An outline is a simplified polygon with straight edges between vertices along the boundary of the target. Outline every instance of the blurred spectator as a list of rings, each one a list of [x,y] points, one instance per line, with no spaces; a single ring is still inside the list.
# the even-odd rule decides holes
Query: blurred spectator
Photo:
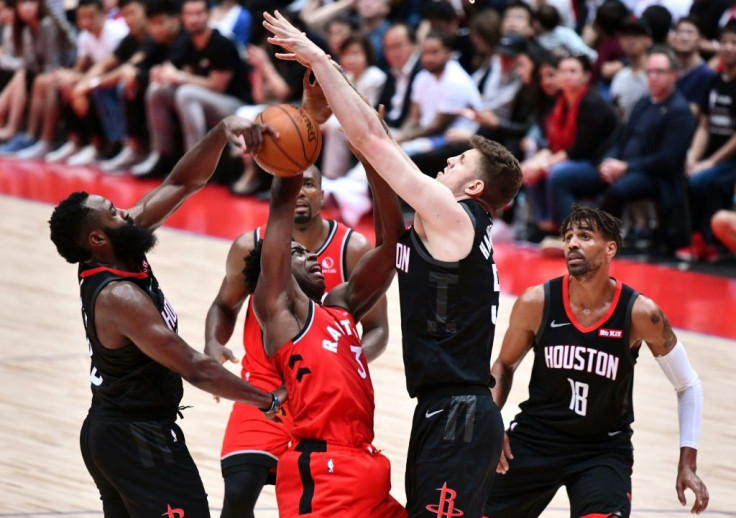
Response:
[[[555,8],[559,14],[561,25],[574,30],[577,24],[573,4],[574,0],[525,0],[531,7],[533,11],[538,11],[542,6],[547,5]]]
[[[645,10],[653,6],[661,7],[665,8],[670,14],[670,20],[677,20],[682,17],[688,15],[694,0],[627,0],[630,4],[630,8],[636,16],[641,17]]]
[[[20,53],[20,48],[16,50],[13,38],[13,24],[15,16],[15,0],[0,0],[0,89],[4,89],[11,79],[18,68],[22,66],[22,59]],[[0,109],[0,114],[7,112],[7,108],[3,111],[2,106]],[[0,107],[3,102],[0,100]]]
[[[469,30],[465,27],[461,27],[461,21],[457,12],[450,2],[443,0],[433,0],[435,1],[425,2],[423,8],[423,19],[428,21],[429,25],[429,30],[443,33],[450,39],[453,52],[453,57],[469,73],[474,70],[473,65],[474,48],[471,39]]]
[[[736,211],[732,210],[720,210],[715,214],[711,220],[711,228],[716,238],[732,252],[736,255]]]
[[[501,35],[512,33],[519,34],[529,39],[534,38],[534,30],[532,25],[533,15],[532,11],[529,5],[519,0],[510,3],[504,11],[502,16],[501,25]]]
[[[688,16],[682,18],[677,22],[673,37],[672,46],[676,53],[679,64],[679,77],[677,83],[677,88],[684,96],[690,104],[691,109],[697,118],[699,111],[699,106],[702,101],[706,87],[716,74],[704,61],[700,54],[701,30],[699,22],[694,17]]]
[[[218,0],[211,10],[209,20],[210,27],[217,30],[223,35],[233,40],[240,49],[244,49],[250,41],[250,37],[251,27],[253,20],[251,13],[246,9],[236,0]]]
[[[720,21],[724,13],[733,4],[732,0],[694,0],[689,15],[694,17],[701,22],[702,33],[703,37],[700,44],[701,51],[708,57],[712,56],[716,52],[718,32],[722,26]],[[726,21],[722,23],[725,25]]]
[[[406,24],[398,23],[391,26],[384,35],[384,46],[385,56],[390,68],[388,76],[383,88],[379,95],[378,103],[384,105],[385,111],[384,120],[390,128],[396,129],[402,126],[408,115],[411,105],[411,97],[414,81],[421,68],[417,50],[414,30]]]
[[[139,51],[122,66],[120,72],[120,86],[122,90],[126,130],[125,145],[119,154],[109,160],[100,163],[100,169],[106,172],[125,170],[137,165],[146,158],[149,145],[149,139],[145,108],[145,94],[148,84],[151,69],[165,62],[182,63],[188,47],[189,35],[182,29],[179,17],[179,5],[173,0],[145,0],[148,36]]]
[[[482,68],[488,70],[490,63],[492,57],[500,36],[500,18],[497,12],[492,9],[487,9],[479,12],[470,20],[470,39],[473,46],[473,51],[472,70],[475,71]]]
[[[326,36],[326,40],[329,52],[331,56],[337,56],[342,43],[353,33],[357,30],[357,24],[346,16],[339,16],[329,21],[325,28]]]
[[[627,8],[618,0],[606,0],[597,12],[589,36],[599,56],[593,65],[591,77],[591,83],[598,87],[600,95],[605,99],[610,99],[610,83],[615,74],[623,68],[623,62],[624,54],[619,41],[618,32],[627,15]]]
[[[627,65],[616,74],[611,83],[611,97],[614,104],[618,109],[621,118],[624,123],[628,120],[634,105],[643,97],[649,93],[646,71],[647,51],[652,44],[651,32],[645,21],[632,16],[623,23],[619,30],[619,39],[626,58]]]
[[[527,52],[528,42],[524,37],[518,34],[510,33],[501,37],[495,53],[490,61],[486,70],[482,68],[476,71],[472,76],[481,95],[479,110],[473,118],[478,122],[495,125],[498,118],[508,119],[511,113],[513,102],[522,83],[518,70],[519,55]],[[465,128],[465,132],[472,131],[472,128]],[[471,135],[467,134],[465,141],[469,140]]]
[[[710,223],[712,216],[719,210],[730,206],[732,201],[736,176],[736,22],[731,22],[721,30],[719,54],[723,69],[720,75],[716,76],[707,88],[701,107],[700,121],[689,151],[687,163],[688,182],[694,231],[701,234],[695,241],[688,257],[684,250],[681,256],[699,260],[712,260],[716,254]]]
[[[372,47],[368,39],[360,34],[355,34],[344,41],[341,46],[338,61],[357,90],[371,105],[375,106],[382,88],[386,80],[386,74],[375,66],[375,60]],[[321,127],[324,136],[322,154],[322,173],[325,179],[337,178],[346,174],[351,164],[352,154],[337,118],[333,114]]]
[[[549,181],[554,200],[563,210],[568,209],[578,199],[595,197],[602,193],[603,197],[600,207],[620,218],[625,204],[638,199],[656,199],[659,203],[660,219],[667,227],[660,229],[660,244],[673,248],[688,240],[688,227],[683,168],[686,146],[693,132],[695,123],[685,99],[675,88],[677,76],[677,62],[671,50],[663,46],[656,46],[650,50],[646,66],[650,95],[640,100],[633,109],[629,120],[604,160],[597,167],[594,161],[581,161],[573,163],[564,171],[553,171]]]
[[[551,5],[542,5],[535,14],[534,23],[534,27],[537,34],[536,41],[543,47],[553,52],[564,53],[565,50],[572,53],[586,55],[592,63],[597,59],[597,52],[586,45],[582,38],[570,27],[560,25],[560,17],[556,8]]]
[[[421,63],[424,69],[418,73],[412,91],[412,105],[410,113],[404,124],[396,135],[396,139],[409,153],[429,150],[443,142],[445,131],[451,128],[464,128],[475,129],[478,125],[458,115],[466,108],[475,108],[479,106],[480,96],[476,85],[472,79],[458,63],[451,59],[452,50],[450,41],[445,34],[437,31],[431,31],[422,43]]]
[[[651,36],[654,44],[667,44],[672,27],[673,17],[672,13],[663,5],[650,5],[641,13],[640,17],[647,25],[651,31]],[[687,14],[677,15],[677,19]]]
[[[77,40],[77,60],[72,68],[59,68],[53,71],[38,75],[34,80],[27,133],[28,137],[39,138],[33,145],[16,153],[16,157],[22,159],[46,158],[50,162],[66,160],[78,153],[82,153],[79,158],[95,152],[95,147],[85,149],[87,145],[100,139],[103,132],[96,114],[90,113],[82,119],[75,116],[69,105],[72,89],[83,76],[93,65],[106,59],[114,50],[127,33],[127,27],[122,22],[106,19],[101,0],[80,0],[77,6],[76,13],[77,24],[81,31]],[[67,142],[54,152],[52,150],[59,120],[62,113],[66,122]]]
[[[94,104],[109,143],[114,151],[95,148],[89,150],[84,154],[78,154],[70,165],[88,165],[103,156],[109,158],[121,151],[123,139],[126,133],[121,94],[118,84],[125,74],[129,74],[135,69],[130,62],[140,50],[147,32],[147,22],[144,0],[121,0],[119,4],[121,15],[130,30],[111,55],[91,67],[73,89],[71,95],[71,104],[78,118],[82,119],[87,116],[90,109],[90,101]]]
[[[170,171],[179,156],[175,140],[175,126],[171,116],[175,114],[181,125],[185,150],[190,149],[214,124],[225,116],[232,113],[244,103],[253,103],[245,63],[241,60],[235,44],[215,30],[208,27],[209,6],[205,0],[184,0],[181,6],[181,19],[183,27],[189,35],[189,41],[182,63],[174,64],[169,62],[153,67],[150,74],[150,82],[146,94],[146,110],[152,150],[144,161],[134,167],[131,172],[136,176],[162,176]]]
[[[571,56],[560,59],[557,75],[561,92],[543,125],[548,147],[539,151],[532,157],[522,162],[521,166],[525,185],[533,207],[536,220],[541,230],[554,234],[571,209],[568,199],[559,196],[557,190],[560,185],[566,187],[577,182],[576,174],[580,163],[597,163],[610,145],[618,124],[616,116],[612,109],[589,85],[591,65],[586,56]]]
[[[351,11],[355,5],[356,0],[336,0],[332,1],[314,0],[307,0],[303,6],[291,4],[290,9],[299,13],[299,17],[304,25],[312,29],[319,30],[326,27],[328,23],[332,20],[342,16]]]

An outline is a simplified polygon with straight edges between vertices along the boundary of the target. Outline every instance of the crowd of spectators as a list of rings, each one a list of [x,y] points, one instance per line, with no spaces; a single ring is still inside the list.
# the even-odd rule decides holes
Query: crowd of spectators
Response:
[[[426,174],[434,175],[478,133],[503,143],[521,161],[525,186],[516,201],[496,217],[496,230],[506,227],[513,239],[537,243],[543,252],[559,253],[558,227],[575,202],[600,206],[626,222],[625,250],[648,249],[694,261],[716,261],[734,241],[734,185],[736,181],[736,2],[725,0],[513,0],[269,0],[81,0],[67,12],[60,0],[0,0],[0,155],[98,168],[103,174],[131,174],[138,178],[160,177],[223,116],[234,113],[253,120],[269,104],[300,102],[304,71],[299,63],[277,59],[260,23],[263,11],[279,8],[331,54],[368,102],[385,107],[385,120],[400,145]],[[364,172],[353,156],[335,118],[323,124],[324,145],[320,160],[326,194],[338,204],[344,222],[354,224],[372,208]],[[215,181],[228,184],[235,195],[264,196],[270,179],[253,161],[225,152]]]

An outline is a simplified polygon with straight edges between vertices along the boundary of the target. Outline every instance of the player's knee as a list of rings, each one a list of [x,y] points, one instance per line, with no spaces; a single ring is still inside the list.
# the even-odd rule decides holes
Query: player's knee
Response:
[[[252,512],[262,489],[266,482],[268,475],[268,468],[258,466],[256,470],[246,470],[230,473],[225,476],[225,507],[230,507],[239,511],[239,516],[249,516],[241,512]]]

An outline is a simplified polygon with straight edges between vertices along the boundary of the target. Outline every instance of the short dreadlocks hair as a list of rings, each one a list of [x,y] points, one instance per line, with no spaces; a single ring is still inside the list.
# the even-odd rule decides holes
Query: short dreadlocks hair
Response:
[[[90,194],[84,191],[78,191],[71,194],[56,206],[49,221],[50,231],[50,238],[55,245],[60,256],[70,263],[74,264],[88,260],[91,256],[91,252],[80,245],[82,231],[86,226],[93,211],[84,205]]]
[[[617,250],[621,250],[623,244],[622,239],[621,220],[607,212],[594,208],[584,207],[576,204],[572,206],[572,211],[563,222],[560,228],[560,232],[562,237],[575,226],[588,226],[602,234],[605,239],[616,242]]]
[[[253,249],[244,259],[245,264],[242,272],[245,278],[246,283],[251,292],[254,292],[261,272],[261,260],[263,240],[259,239],[256,243]]]

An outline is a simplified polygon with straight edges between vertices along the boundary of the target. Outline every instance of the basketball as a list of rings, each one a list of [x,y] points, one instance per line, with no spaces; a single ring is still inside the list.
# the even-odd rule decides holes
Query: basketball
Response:
[[[276,176],[287,177],[300,174],[316,162],[322,147],[322,138],[319,126],[305,111],[298,107],[287,104],[282,104],[268,107],[256,117],[256,122],[260,124],[266,124],[278,131],[278,138],[270,134],[264,134],[263,144],[259,152],[253,156],[255,160],[262,169]]]

